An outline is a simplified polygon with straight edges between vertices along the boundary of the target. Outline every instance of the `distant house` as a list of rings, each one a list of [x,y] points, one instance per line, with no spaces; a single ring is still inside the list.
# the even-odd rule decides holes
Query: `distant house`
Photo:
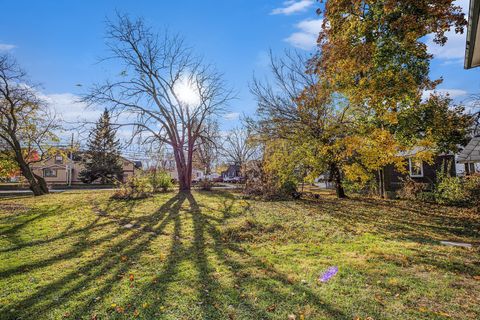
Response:
[[[463,165],[462,175],[467,175],[476,173],[480,173],[480,135],[476,135],[478,136],[473,137],[463,150],[458,154],[457,161],[459,164]]]
[[[32,167],[34,173],[44,178],[47,184],[52,185],[64,185],[83,184],[80,178],[80,172],[84,170],[85,166],[85,161],[81,153],[74,154],[68,157],[60,153],[48,158],[42,162],[34,164]],[[130,177],[134,175],[137,171],[141,170],[142,164],[138,161],[132,161],[125,158],[121,157],[123,172],[122,178],[124,182]]]
[[[235,165],[229,165],[227,169],[228,170],[223,171],[221,175],[223,180],[223,181],[227,182],[232,181],[237,181],[241,180],[241,168],[239,165],[233,164]]]
[[[193,168],[192,171],[192,181],[200,181],[204,179],[204,172],[201,170]],[[178,181],[178,173],[176,167],[172,168],[166,169],[167,172],[173,180]]]
[[[397,170],[394,165],[388,165],[377,173],[377,182],[382,194],[397,191],[402,187],[402,183],[405,179],[410,178],[416,182],[423,183],[431,187],[436,183],[438,178],[437,175],[442,169],[447,172],[452,176],[456,176],[455,161],[455,156],[452,154],[440,154],[435,156],[432,163],[430,163],[414,158],[418,150],[412,150],[401,155],[408,161],[408,169],[405,174]]]
[[[465,69],[468,69],[480,66],[480,25],[479,21],[480,13],[480,0],[470,0],[470,7],[468,17],[467,38],[466,43],[465,64],[464,62]]]

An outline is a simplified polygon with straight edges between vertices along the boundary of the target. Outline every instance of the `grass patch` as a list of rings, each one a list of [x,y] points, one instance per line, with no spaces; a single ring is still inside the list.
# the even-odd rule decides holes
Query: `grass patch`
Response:
[[[318,201],[265,202],[240,199],[227,191],[159,194],[151,198],[134,201],[110,200],[111,191],[73,191],[36,198],[2,199],[0,204],[0,319],[286,319],[293,315],[298,319],[424,319],[479,319],[480,315],[479,217],[468,210],[409,202],[356,199],[337,200],[325,195]],[[329,266],[338,266],[339,273],[325,284],[317,279]],[[439,245],[440,239],[474,244],[472,249]]]

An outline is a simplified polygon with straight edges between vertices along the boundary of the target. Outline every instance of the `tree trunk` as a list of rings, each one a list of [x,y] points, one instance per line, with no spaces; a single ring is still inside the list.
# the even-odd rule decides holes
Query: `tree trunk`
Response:
[[[29,187],[35,196],[40,196],[46,194],[50,193],[49,192],[47,185],[43,177],[38,176],[33,173],[28,165],[22,160],[24,159],[17,159],[19,166],[23,176],[25,177],[29,184]]]
[[[346,195],[343,187],[341,173],[338,167],[335,163],[331,163],[330,166],[330,175],[331,175],[330,179],[334,182],[336,191],[336,194],[338,198],[346,198]]]
[[[191,189],[191,173],[192,167],[185,163],[185,158],[183,152],[183,150],[174,148],[174,154],[176,165],[178,177],[179,187],[180,191],[190,191]],[[188,172],[190,169],[190,173]]]
[[[385,179],[384,171],[383,169],[379,169],[378,171],[379,185],[379,194],[381,198],[385,198],[386,192],[385,187],[385,183],[384,179]]]

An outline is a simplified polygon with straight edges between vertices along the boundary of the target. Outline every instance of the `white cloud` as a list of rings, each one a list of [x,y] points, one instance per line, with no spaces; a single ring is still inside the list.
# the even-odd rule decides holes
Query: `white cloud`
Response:
[[[468,93],[467,91],[460,89],[438,89],[434,90],[425,90],[422,95],[422,99],[426,100],[427,99],[428,99],[431,94],[435,92],[442,95],[447,95],[447,94],[453,99],[460,97],[466,96]]]
[[[103,107],[90,107],[85,103],[80,101],[80,96],[70,93],[63,93],[45,94],[39,93],[40,97],[45,100],[56,115],[62,126],[66,131],[61,131],[56,133],[62,143],[68,143],[73,131],[76,140],[78,140],[83,146],[86,142],[90,131],[98,120],[103,112]],[[117,129],[116,136],[120,141],[125,142],[130,140],[133,134],[133,126],[121,126]],[[128,112],[123,112],[118,117],[113,115],[112,123],[122,124],[131,123],[133,118]],[[145,138],[150,133],[145,133],[141,135]]]
[[[314,1],[312,0],[302,0],[300,1],[290,0],[283,3],[284,7],[273,9],[271,13],[273,15],[281,14],[288,15],[299,12],[304,11],[313,5]]]
[[[88,108],[86,104],[80,101],[80,97],[74,94],[70,93],[60,93],[56,94],[49,94],[43,95],[43,98],[50,106],[56,113],[60,120],[70,123],[79,123],[83,121],[93,122],[99,119],[101,111],[92,108]]]
[[[311,50],[315,48],[317,40],[319,34],[322,29],[323,19],[307,19],[309,20],[304,20],[298,23],[295,27],[299,29],[299,32],[295,32],[284,40],[289,43],[293,46],[305,50]]]
[[[428,48],[428,52],[434,55],[434,58],[436,58],[448,61],[450,63],[459,63],[463,62],[464,57],[465,53],[466,37],[466,29],[463,34],[457,34],[453,29],[446,33],[448,39],[445,45],[441,46],[433,42],[434,36],[433,34],[428,35],[426,41]],[[468,17],[469,4],[469,0],[458,0],[454,2],[454,4],[461,7],[464,14]]]
[[[224,115],[224,119],[230,121],[237,120],[239,117],[241,115],[237,112],[230,112],[232,113],[228,113]]]
[[[0,51],[9,51],[15,48],[16,48],[16,46],[11,44],[8,44],[0,43]]]

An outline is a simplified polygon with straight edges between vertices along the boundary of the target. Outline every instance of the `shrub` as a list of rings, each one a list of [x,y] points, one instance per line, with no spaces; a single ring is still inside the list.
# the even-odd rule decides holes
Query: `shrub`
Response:
[[[126,182],[121,184],[119,188],[112,196],[113,199],[133,200],[146,198],[151,196],[153,190],[148,178],[149,177],[145,177],[131,176]]]
[[[348,179],[344,179],[343,181],[342,179],[342,184],[346,193],[349,194],[358,194],[362,195],[371,196],[378,195],[378,188],[376,179],[371,179],[365,182],[361,181],[352,181]]]
[[[467,194],[462,182],[462,179],[458,177],[448,177],[442,177],[437,184],[434,191],[435,197],[436,202],[440,204],[453,205],[459,205],[467,203]]]
[[[480,174],[476,174],[474,175],[466,176],[464,184],[467,202],[472,205],[476,207],[477,211],[480,212]]]
[[[417,195],[417,199],[421,201],[426,202],[435,203],[436,201],[435,197],[435,193],[431,191],[424,191],[426,192],[421,192]]]
[[[258,162],[246,169],[246,180],[244,192],[247,196],[259,197],[265,200],[283,200],[288,199],[297,198],[301,195],[297,191],[297,185],[295,181],[290,180],[282,181],[275,175],[265,171],[262,163]]]
[[[164,171],[160,171],[158,172],[154,172],[149,174],[148,177],[149,182],[152,188],[153,192],[166,192],[173,188],[173,184],[172,179],[168,173]]]
[[[402,180],[402,185],[400,189],[397,193],[399,197],[405,199],[414,200],[418,199],[420,194],[424,193],[428,188],[428,184],[424,183],[420,183],[415,181],[409,177],[406,178]]]

